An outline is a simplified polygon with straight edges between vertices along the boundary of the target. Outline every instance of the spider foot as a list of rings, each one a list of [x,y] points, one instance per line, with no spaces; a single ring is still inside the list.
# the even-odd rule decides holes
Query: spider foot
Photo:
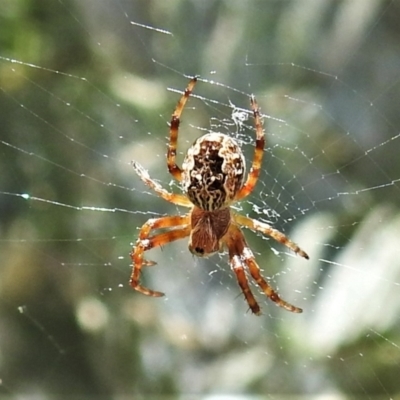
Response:
[[[274,292],[273,293],[269,295],[270,299],[274,302],[276,303],[276,305],[285,309],[288,311],[295,313],[302,313],[303,311],[302,309],[291,304],[283,300]]]
[[[309,258],[308,254],[300,248],[299,248],[297,252],[297,254],[304,258],[308,260]]]
[[[147,266],[149,267],[157,265],[157,262],[152,261],[148,260],[143,260],[142,263],[143,266]]]
[[[286,303],[285,305],[277,305],[287,310],[288,311],[295,313],[301,313],[304,311],[301,308],[294,306],[290,304]]]
[[[280,299],[278,300],[280,301],[276,301],[271,298],[271,300],[273,300],[277,306],[283,308],[288,311],[295,313],[301,313],[304,311],[300,308],[292,305]],[[258,303],[251,303],[253,304],[249,304],[249,309],[254,315],[258,316],[262,315],[262,312],[260,307]]]
[[[147,288],[141,285],[137,284],[135,284],[131,281],[130,283],[132,288],[148,296],[155,297],[161,297],[165,295],[163,292],[155,291]]]
[[[259,307],[258,303],[257,303],[250,305],[249,303],[249,308],[254,315],[260,316],[262,314],[260,306]]]

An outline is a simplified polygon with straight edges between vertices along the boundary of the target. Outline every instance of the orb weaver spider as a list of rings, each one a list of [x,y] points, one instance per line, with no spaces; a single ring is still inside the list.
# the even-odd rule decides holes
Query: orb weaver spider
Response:
[[[256,143],[252,165],[245,181],[245,159],[237,141],[225,134],[211,132],[198,138],[186,153],[181,169],[176,163],[177,141],[181,114],[197,81],[195,76],[190,81],[184,93],[181,97],[172,115],[170,123],[170,135],[167,154],[167,164],[170,174],[182,184],[183,195],[168,192],[155,182],[137,161],[132,165],[142,181],[164,199],[174,204],[190,208],[188,214],[149,219],[140,229],[139,237],[130,255],[133,264],[130,282],[132,288],[146,295],[156,297],[163,296],[164,293],[146,288],[140,284],[141,267],[157,264],[144,259],[144,253],[149,250],[189,236],[189,251],[198,257],[206,257],[227,247],[229,256],[229,262],[251,311],[260,316],[261,310],[249,286],[247,275],[249,273],[264,294],[279,306],[294,313],[301,313],[302,309],[290,304],[282,299],[263,277],[253,254],[246,242],[240,226],[265,234],[287,247],[303,258],[308,259],[308,255],[285,235],[266,223],[233,212],[229,207],[232,203],[243,199],[252,192],[258,180],[264,151],[265,137],[258,105],[254,96],[249,97],[255,123]],[[160,233],[152,234],[154,230],[167,229]]]

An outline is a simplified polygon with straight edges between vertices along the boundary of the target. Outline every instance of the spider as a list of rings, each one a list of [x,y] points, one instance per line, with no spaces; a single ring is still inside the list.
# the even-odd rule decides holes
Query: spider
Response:
[[[233,202],[241,200],[252,192],[258,180],[264,151],[265,137],[260,115],[260,110],[254,96],[249,97],[254,119],[256,138],[256,143],[251,169],[245,181],[245,160],[240,147],[234,139],[225,134],[211,132],[198,138],[186,153],[181,169],[176,163],[177,141],[181,114],[198,80],[195,76],[190,81],[171,116],[167,157],[167,164],[170,174],[181,183],[184,194],[175,194],[167,191],[151,178],[143,167],[136,162],[132,163],[135,170],[143,182],[151,188],[163,199],[180,206],[189,207],[190,211],[184,215],[176,215],[150,219],[141,227],[138,239],[130,254],[132,261],[132,270],[130,281],[132,288],[146,295],[157,297],[163,296],[164,293],[146,288],[140,284],[140,275],[143,266],[151,266],[157,263],[144,259],[144,253],[149,250],[189,236],[189,251],[198,257],[206,257],[227,247],[230,265],[252,313],[260,316],[261,310],[249,286],[247,275],[250,274],[263,293],[279,306],[294,313],[301,313],[302,309],[290,304],[282,299],[263,277],[253,254],[246,242],[240,226],[268,235],[278,242],[284,245],[305,259],[310,258],[301,248],[281,232],[267,224],[233,212],[229,207]],[[152,234],[155,229],[163,232]]]

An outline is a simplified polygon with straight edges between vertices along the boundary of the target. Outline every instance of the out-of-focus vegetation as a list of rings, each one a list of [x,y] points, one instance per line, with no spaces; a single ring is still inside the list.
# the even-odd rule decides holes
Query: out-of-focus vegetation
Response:
[[[400,393],[398,371],[400,363],[398,215],[400,167],[399,147],[400,7],[396,1],[333,1],[323,0],[265,1],[218,1],[1,0],[0,17],[0,393],[17,399],[24,394],[45,398],[115,398],[123,394],[139,398],[208,393],[290,395],[337,393],[339,398],[394,397]],[[248,313],[224,256],[201,262],[189,256],[186,243],[175,243],[148,255],[160,265],[144,270],[145,283],[168,294],[166,299],[149,299],[129,289],[130,249],[140,227],[149,217],[182,211],[149,193],[128,164],[135,158],[170,190],[177,190],[166,170],[165,157],[168,120],[179,95],[166,88],[183,89],[187,82],[185,75],[199,75],[227,86],[199,82],[195,93],[221,103],[193,99],[184,114],[183,126],[188,135],[180,138],[181,152],[202,132],[191,126],[208,128],[213,117],[228,118],[231,110],[220,103],[248,107],[248,94],[255,93],[264,113],[269,147],[257,191],[238,207],[255,218],[272,218],[262,213],[266,203],[281,215],[271,219],[309,252],[312,260],[307,264],[270,250],[275,245],[249,232],[245,233],[265,273],[286,299],[306,309],[304,315],[291,315],[260,298],[265,315],[258,319]],[[239,132],[248,158],[252,152],[251,130]],[[130,21],[169,31],[171,35],[134,25]],[[97,212],[79,207],[103,207],[116,212]]]

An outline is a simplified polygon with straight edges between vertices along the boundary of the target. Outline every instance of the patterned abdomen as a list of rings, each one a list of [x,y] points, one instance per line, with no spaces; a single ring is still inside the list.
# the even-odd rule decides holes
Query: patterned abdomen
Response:
[[[192,203],[196,206],[207,211],[212,211],[227,207],[233,201],[236,194],[243,184],[245,172],[245,160],[242,152],[239,146],[235,140],[224,134],[216,133],[209,133],[197,139],[189,149],[183,163],[182,185],[183,189]]]

